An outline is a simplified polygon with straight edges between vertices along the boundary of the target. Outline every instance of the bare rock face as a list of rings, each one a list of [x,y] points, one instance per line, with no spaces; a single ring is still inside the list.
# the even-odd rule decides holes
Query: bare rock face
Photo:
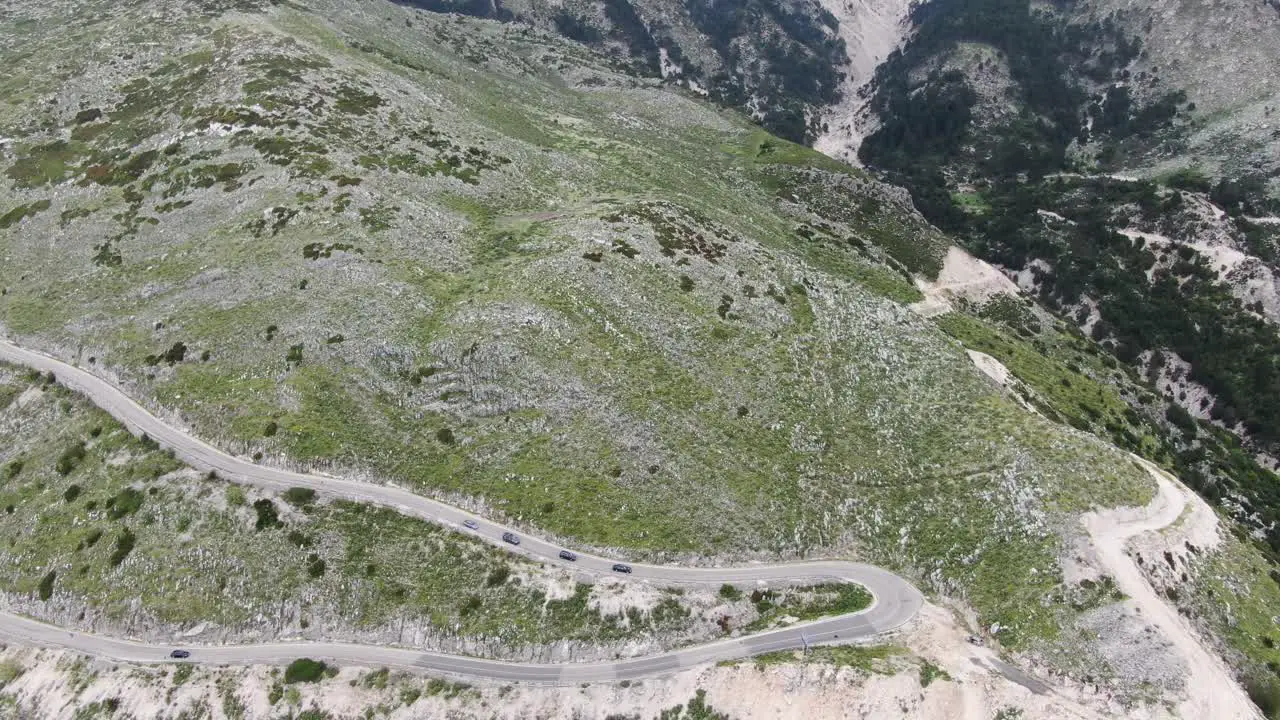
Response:
[[[849,64],[845,71],[838,102],[822,111],[823,131],[814,140],[814,148],[827,154],[852,163],[858,163],[858,148],[863,137],[874,130],[877,120],[867,109],[869,86],[876,69],[891,52],[897,48],[909,32],[908,14],[911,4],[902,0],[824,0],[823,7],[839,21],[838,29],[848,54]]]
[[[1280,62],[1280,14],[1271,3],[1240,0],[1134,2],[1130,0],[1093,0],[1084,5],[1099,16],[1115,13],[1125,29],[1142,40],[1145,51],[1136,71],[1156,76],[1164,88],[1185,90],[1188,102],[1194,103],[1197,122],[1186,148],[1177,155],[1227,174],[1260,170],[1265,173],[1280,168],[1280,138],[1275,134],[1280,106],[1280,79],[1273,70]]]

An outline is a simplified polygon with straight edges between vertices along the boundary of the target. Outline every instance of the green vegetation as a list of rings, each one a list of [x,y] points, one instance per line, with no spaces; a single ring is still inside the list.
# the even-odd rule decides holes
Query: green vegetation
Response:
[[[961,167],[965,177],[1012,178],[1023,172],[1035,178],[1067,166],[1066,148],[1074,139],[1105,141],[1104,156],[1115,156],[1120,142],[1132,136],[1146,136],[1167,126],[1185,98],[1173,93],[1143,108],[1132,107],[1127,83],[1111,83],[1130,76],[1125,68],[1141,53],[1141,42],[1126,35],[1114,18],[1068,20],[1024,0],[947,0],[914,7],[910,15],[915,31],[905,48],[877,69],[873,107],[884,122],[859,148],[860,158],[868,164],[888,171],[912,192],[913,200],[926,216],[948,230],[962,227],[984,208],[999,202],[987,192],[985,204],[969,193],[953,192],[943,168]],[[1014,103],[1013,113],[1002,113],[999,128],[973,112],[982,100],[967,74],[958,68],[931,72],[923,85],[910,79],[919,69],[973,45],[991,49],[991,59],[983,62],[1007,63],[1012,86],[1011,97],[994,100]],[[1111,88],[1090,98],[1089,82]],[[1086,105],[1092,118],[1086,125]]]
[[[14,181],[15,186],[23,188],[33,188],[58,183],[65,179],[70,171],[70,165],[80,159],[84,147],[77,144],[73,145],[60,140],[27,148],[22,157],[5,172],[5,176]]]
[[[1109,438],[1117,445],[1161,463],[1212,502],[1234,493],[1245,500],[1234,507],[1234,518],[1265,533],[1274,552],[1280,552],[1280,485],[1273,473],[1261,467],[1237,438],[1222,429],[1195,420],[1182,408],[1159,397],[1121,362],[1135,360],[1138,349],[1149,347],[1171,349],[1190,362],[1189,377],[1210,387],[1219,397],[1209,411],[1211,417],[1232,425],[1243,421],[1258,442],[1269,443],[1272,402],[1270,393],[1255,391],[1271,381],[1271,369],[1280,353],[1280,335],[1267,323],[1239,312],[1238,302],[1218,284],[1206,282],[1203,262],[1188,266],[1196,276],[1185,282],[1169,276],[1161,281],[1168,292],[1143,291],[1147,261],[1134,257],[1129,265],[1127,252],[1150,253],[1122,236],[1115,236],[1119,252],[1106,251],[1108,263],[1057,262],[1059,282],[1072,282],[1072,266],[1087,274],[1106,267],[1117,275],[1097,282],[1122,290],[1117,301],[1137,314],[1131,317],[1105,294],[1101,295],[1104,318],[1094,325],[1094,338],[1105,340],[1101,348],[1061,322],[1043,323],[1030,315],[1026,307],[1012,300],[997,300],[971,313],[952,313],[937,320],[941,328],[969,347],[995,356],[1036,393],[1033,401],[1045,416]],[[1149,363],[1156,370],[1167,361],[1163,351],[1156,351]],[[1118,340],[1132,330],[1147,339]],[[1199,300],[1186,296],[1199,291]]]
[[[1280,574],[1268,557],[1270,549],[1237,532],[1224,538],[1221,546],[1196,563],[1189,593],[1181,594],[1177,599],[1208,620],[1215,634],[1226,646],[1234,665],[1241,669],[1249,694],[1270,719],[1280,707],[1274,703],[1280,696],[1280,633],[1276,632],[1273,618],[1280,599]]]
[[[33,203],[18,206],[12,209],[0,216],[0,229],[8,228],[21,222],[24,218],[33,217],[39,213],[49,208],[51,204],[49,200],[41,200]]]
[[[1162,448],[1156,440],[1163,433],[1154,422],[1132,409],[1129,398],[1139,392],[1127,375],[1104,365],[1091,342],[1053,326],[1042,327],[1039,320],[1026,321],[1016,314],[1012,320],[992,320],[1000,315],[999,306],[1025,307],[1013,299],[999,299],[982,308],[979,315],[952,312],[936,319],[938,325],[968,348],[986,353],[996,358],[1033,392],[1032,403],[1049,418],[1086,431],[1109,437],[1119,446],[1147,456],[1161,457]],[[1122,387],[1129,390],[1128,398]]]
[[[327,667],[326,663],[308,658],[299,658],[289,664],[284,673],[284,684],[292,684],[301,682],[314,683],[323,678]]]
[[[901,647],[889,645],[847,645],[849,646],[816,647],[802,653],[794,651],[784,651],[759,655],[749,661],[761,668],[776,664],[782,664],[802,662],[854,668],[869,673],[891,674],[899,670],[899,660],[909,658],[909,652]],[[923,678],[924,665],[921,668]]]
[[[800,621],[810,620],[825,616],[851,613],[869,607],[873,597],[861,586],[846,583],[834,583],[773,590],[754,590],[749,597],[760,616],[745,628],[749,633],[770,627],[783,617],[793,617]]]
[[[0,688],[6,686],[25,672],[25,668],[15,660],[6,660],[0,663]]]
[[[947,672],[931,662],[927,660],[922,660],[920,667],[920,683],[922,687],[927,687],[936,680],[940,680],[949,681],[951,678]]]
[[[253,506],[256,514],[255,529],[259,531],[283,526],[279,520],[278,512],[273,501],[266,498],[254,501]]]
[[[726,146],[727,150],[738,153],[757,164],[764,166],[777,164],[805,168],[809,168],[863,177],[862,172],[809,147],[774,136],[766,132],[755,132],[745,138],[739,146]]]
[[[38,595],[41,600],[49,600],[52,596],[54,585],[57,575],[55,571],[51,571],[41,579],[38,590]]]
[[[83,441],[79,441],[66,448],[58,458],[55,467],[57,472],[61,475],[65,476],[70,474],[78,466],[85,456],[85,445]]]
[[[702,689],[697,689],[694,698],[690,699],[687,704],[678,705],[660,712],[658,720],[730,720],[729,716],[715,710],[706,702],[706,692]]]
[[[133,550],[136,544],[136,535],[127,527],[123,527],[116,538],[115,547],[108,560],[110,566],[115,567],[120,565],[129,555]]]
[[[244,489],[207,476],[195,479],[165,453],[133,437],[111,419],[56,385],[37,400],[0,411],[25,430],[6,451],[19,453],[30,462],[0,487],[0,502],[13,510],[0,516],[0,536],[6,539],[7,554],[0,585],[45,600],[64,593],[113,618],[142,614],[157,621],[179,624],[206,621],[232,626],[279,612],[281,600],[310,596],[308,615],[360,627],[377,627],[401,617],[443,634],[498,639],[512,647],[560,641],[608,642],[657,633],[678,637],[694,629],[694,620],[676,593],[666,595],[648,612],[633,607],[608,616],[590,606],[591,586],[578,583],[568,597],[550,598],[538,578],[541,568],[469,537],[383,509],[347,502],[321,502],[303,487],[248,503]],[[73,482],[57,473],[49,460],[73,437],[89,437]],[[27,383],[0,364],[0,387]],[[282,501],[303,506],[302,520],[280,511]],[[79,488],[75,503],[64,500],[70,487]]]
[[[1258,305],[1236,298],[1210,255],[1185,242],[1203,231],[1199,200],[1211,200],[1228,213],[1228,229],[1253,254],[1274,265],[1278,257],[1275,231],[1248,220],[1247,216],[1275,214],[1265,177],[1251,168],[1220,178],[1191,165],[1138,182],[1092,174],[1151,162],[1154,148],[1160,157],[1178,156],[1188,129],[1186,95],[1157,76],[1157,68],[1135,69],[1145,50],[1117,18],[1089,19],[1049,11],[1025,0],[944,0],[912,9],[913,38],[878,70],[874,106],[884,123],[861,147],[861,158],[908,188],[925,217],[957,236],[980,257],[1034,278],[1041,303],[1089,329],[1107,361],[1153,375],[1181,361],[1187,364],[1185,379],[1206,387],[1213,400],[1201,408],[1215,422],[1240,434],[1238,438],[1149,393],[1135,380],[1103,380],[1072,359],[1064,372],[1054,355],[1075,354],[1083,339],[1070,349],[1034,331],[1013,342],[977,328],[972,318],[951,317],[941,323],[949,333],[1005,362],[1038,396],[1032,401],[1052,417],[1112,438],[1118,445],[1162,462],[1210,501],[1242,496],[1243,502],[1225,502],[1234,519],[1267,536],[1273,562],[1280,553],[1280,480],[1254,460],[1255,450],[1275,454],[1280,445],[1280,333]],[[1011,86],[1001,97],[987,97],[990,76],[1007,71]],[[1121,233],[1134,227],[1153,228],[1174,238],[1172,244]],[[1227,161],[1213,173],[1233,173]]]
[[[316,493],[313,489],[301,487],[291,487],[282,494],[282,498],[288,503],[297,507],[302,507],[310,504],[314,502],[316,498]]]
[[[1143,350],[1171,351],[1190,364],[1189,378],[1208,387],[1218,399],[1211,414],[1229,426],[1242,422],[1263,448],[1280,441],[1280,403],[1271,402],[1280,390],[1280,372],[1273,361],[1280,350],[1280,335],[1273,325],[1247,311],[1217,279],[1208,262],[1188,247],[1169,269],[1157,269],[1150,281],[1147,274],[1165,249],[1116,233],[1108,217],[1134,205],[1150,220],[1176,209],[1166,207],[1178,194],[1161,200],[1154,185],[1103,180],[1062,180],[1040,186],[1010,186],[992,221],[1000,234],[983,234],[984,255],[1010,267],[1023,267],[1035,257],[1047,261],[1055,270],[1044,278],[1042,297],[1053,308],[1072,306],[1082,294],[1096,299],[1103,319],[1093,325],[1092,335],[1124,363],[1135,363]],[[1056,224],[1050,231],[1036,210],[1049,209],[1073,222]]]
[[[462,682],[455,682],[448,681],[438,678],[430,678],[426,683],[424,691],[427,696],[440,696],[446,699],[451,699],[457,697],[470,689],[470,685]]]
[[[145,499],[144,494],[136,489],[130,487],[123,489],[114,496],[106,501],[105,505],[108,509],[107,517],[111,520],[117,520],[136,513],[142,506]]]

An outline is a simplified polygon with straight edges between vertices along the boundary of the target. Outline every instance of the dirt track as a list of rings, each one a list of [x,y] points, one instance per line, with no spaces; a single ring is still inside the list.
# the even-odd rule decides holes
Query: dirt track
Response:
[[[1156,466],[1142,459],[1136,459],[1155,477],[1158,488],[1156,497],[1144,508],[1122,508],[1088,514],[1081,519],[1091,536],[1100,562],[1122,592],[1134,602],[1148,622],[1158,628],[1184,660],[1188,666],[1186,697],[1178,706],[1178,716],[1189,719],[1242,720],[1261,720],[1261,716],[1222,660],[1208,651],[1188,624],[1156,593],[1126,549],[1129,539],[1141,534],[1161,530],[1177,522],[1191,503],[1203,505],[1204,501]],[[1212,518],[1212,511],[1201,507]]]

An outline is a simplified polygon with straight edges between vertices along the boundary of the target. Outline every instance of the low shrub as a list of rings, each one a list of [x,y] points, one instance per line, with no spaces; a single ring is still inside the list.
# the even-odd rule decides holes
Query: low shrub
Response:
[[[313,489],[302,487],[291,487],[282,494],[282,498],[292,506],[299,507],[313,503],[316,497],[316,493]]]
[[[56,462],[55,467],[56,471],[61,475],[65,476],[69,474],[79,466],[86,456],[86,447],[84,441],[79,441],[65,449]]]
[[[139,510],[143,504],[145,497],[143,493],[133,488],[124,488],[117,495],[107,501],[108,513],[108,518],[114,520],[122,518],[133,514]]]
[[[279,519],[278,512],[273,502],[269,499],[264,498],[254,502],[253,507],[257,515],[255,525],[255,530],[263,530],[281,526]]]
[[[56,577],[56,571],[51,571],[43,577],[39,584],[38,593],[40,600],[45,601],[49,600],[52,596],[54,584]]]
[[[135,547],[136,537],[129,528],[125,527],[117,538],[115,549],[109,559],[111,566],[119,566],[127,557]]]
[[[4,468],[3,475],[5,480],[11,480],[17,477],[22,471],[24,467],[24,462],[18,458],[7,463]]]
[[[299,658],[290,663],[285,670],[284,679],[285,684],[292,684],[302,682],[318,682],[324,675],[327,666],[324,662],[306,658]]]
[[[326,570],[326,562],[316,554],[312,553],[308,558],[308,562],[307,571],[309,576],[314,579],[323,576]]]
[[[1250,698],[1261,711],[1265,717],[1274,720],[1280,717],[1280,682],[1260,673],[1255,673],[1245,679],[1245,688]]]
[[[508,579],[510,575],[510,567],[504,564],[497,567],[490,571],[486,578],[486,587],[495,587],[504,584]]]

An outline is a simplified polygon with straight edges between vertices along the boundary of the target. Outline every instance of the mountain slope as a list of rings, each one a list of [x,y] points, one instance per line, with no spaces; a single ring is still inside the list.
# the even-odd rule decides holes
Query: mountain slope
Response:
[[[447,12],[533,26],[599,49],[633,74],[664,79],[667,83],[681,85],[729,106],[746,110],[776,135],[798,142],[812,140],[820,131],[819,109],[840,99],[844,67],[849,61],[837,18],[816,0],[752,0],[729,2],[718,0],[575,0],[551,3],[533,0],[402,0],[403,4],[437,12]]]
[[[1135,159],[1130,165],[1204,166],[1218,176],[1238,177],[1256,174],[1273,178],[1280,169],[1280,135],[1276,131],[1276,112],[1280,105],[1280,81],[1273,71],[1280,59],[1280,10],[1275,3],[1234,0],[1210,3],[1188,1],[1139,3],[1122,0],[1092,0],[1081,4],[1077,13],[1116,17],[1127,32],[1141,39],[1143,52],[1134,71],[1158,78],[1168,89],[1182,91],[1192,106],[1186,136],[1174,154],[1156,152]]]
[[[906,195],[697,100],[618,73],[584,49],[526,28],[383,5],[332,3],[234,9],[170,2],[85,10],[23,4],[6,26],[7,104],[0,115],[8,145],[0,203],[17,211],[0,236],[0,323],[20,341],[95,368],[206,439],[246,456],[399,482],[550,533],[655,556],[845,554],[901,569],[930,589],[964,597],[998,641],[1013,649],[1066,645],[1061,663],[1089,662],[1090,652],[1059,631],[1099,594],[1064,580],[1058,567],[1082,510],[1146,500],[1151,481],[1118,451],[1023,411],[978,373],[960,347],[900,304],[920,298],[908,277],[937,273],[947,243],[908,206]]]
[[[1276,465],[1279,330],[1275,310],[1277,227],[1268,221],[1275,208],[1274,136],[1264,116],[1271,81],[1252,81],[1277,44],[1267,41],[1278,33],[1271,8],[1229,3],[1210,12],[1199,3],[1178,3],[1148,10],[1101,3],[1049,7],[1002,0],[943,0],[913,10],[914,36],[878,70],[873,103],[880,125],[860,148],[862,160],[910,188],[915,203],[930,220],[962,238],[977,255],[1003,268],[1028,290],[1150,381],[1171,405],[1165,415],[1179,426],[1168,439],[1170,459],[1180,475],[1280,549],[1275,521],[1280,482],[1272,472]],[[1242,21],[1188,51],[1208,14]]]

